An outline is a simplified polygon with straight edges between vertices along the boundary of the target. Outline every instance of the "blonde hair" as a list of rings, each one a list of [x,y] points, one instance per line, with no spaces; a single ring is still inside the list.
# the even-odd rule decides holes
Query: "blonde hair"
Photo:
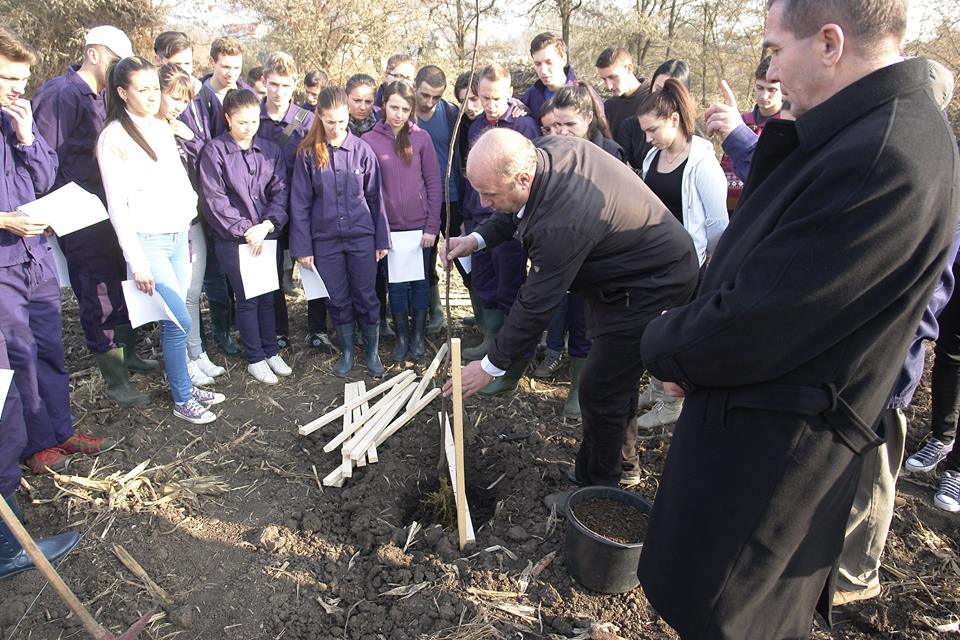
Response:
[[[281,51],[277,51],[270,54],[263,66],[263,72],[264,78],[272,74],[287,77],[299,75],[293,57],[289,54]]]
[[[0,55],[13,62],[24,63],[31,65],[35,64],[37,60],[36,52],[32,47],[17,34],[5,26],[0,25]]]

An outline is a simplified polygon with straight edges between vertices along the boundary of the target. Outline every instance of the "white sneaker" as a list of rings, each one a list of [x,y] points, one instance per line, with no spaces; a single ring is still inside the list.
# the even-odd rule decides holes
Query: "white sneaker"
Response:
[[[663,427],[677,422],[682,409],[683,403],[681,398],[675,399],[664,399],[657,401],[651,410],[639,417],[637,424],[639,429],[650,430],[659,427]]]
[[[272,372],[278,376],[289,376],[293,373],[291,368],[285,362],[280,355],[276,355],[267,359],[266,362]]]
[[[278,379],[265,360],[248,365],[247,370],[256,380],[262,383],[270,385],[274,385],[278,383]]]
[[[215,378],[226,373],[226,369],[213,363],[209,358],[206,352],[202,352],[196,361],[203,372],[209,376]]]
[[[641,411],[652,408],[656,403],[664,398],[663,384],[658,379],[651,377],[650,382],[639,394],[638,405],[638,416]]]
[[[188,372],[193,386],[197,386],[208,385],[214,383],[214,379],[201,370],[198,360],[189,360],[187,363]]]

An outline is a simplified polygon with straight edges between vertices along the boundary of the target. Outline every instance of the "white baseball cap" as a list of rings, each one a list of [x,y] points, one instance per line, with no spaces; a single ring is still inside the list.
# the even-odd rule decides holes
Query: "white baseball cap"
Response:
[[[94,28],[87,32],[85,39],[85,46],[94,45],[99,45],[107,47],[113,53],[121,58],[129,57],[134,55],[131,42],[125,33],[119,29],[115,27],[107,25],[102,25]]]

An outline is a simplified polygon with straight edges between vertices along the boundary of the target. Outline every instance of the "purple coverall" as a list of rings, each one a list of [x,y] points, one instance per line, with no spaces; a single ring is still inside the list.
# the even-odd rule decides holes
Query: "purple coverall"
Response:
[[[200,155],[199,170],[207,224],[213,237],[216,255],[235,293],[236,303],[236,321],[248,361],[253,364],[278,354],[274,311],[274,291],[248,299],[245,294],[239,267],[239,252],[246,231],[264,220],[270,220],[274,228],[266,239],[277,239],[286,223],[288,196],[285,165],[280,148],[266,140],[255,138],[250,148],[243,150],[227,131],[206,144]]]
[[[73,182],[106,201],[95,152],[96,143],[105,121],[104,96],[95,92],[77,73],[78,65],[73,65],[61,76],[52,79],[38,89],[32,100],[34,117],[39,132],[55,151],[60,161],[54,188]],[[59,238],[67,263],[71,286],[78,300],[81,324],[88,348],[95,353],[106,352],[115,346],[113,331],[116,326],[129,324],[121,283],[126,277],[126,264],[111,223],[107,220]]]
[[[477,252],[472,259],[471,286],[487,308],[499,310],[505,313],[509,312],[526,277],[526,255],[519,241],[514,239],[486,251]],[[471,125],[468,134],[471,148],[479,136],[491,126],[510,128],[532,140],[540,136],[539,127],[534,119],[529,116],[514,117],[512,105],[505,115],[493,125],[489,124],[485,116],[478,117]],[[493,214],[493,209],[482,207],[478,192],[466,181],[462,212],[466,234],[470,233]]]
[[[19,410],[15,399],[9,411],[5,407],[0,425],[0,490],[6,492],[12,479],[19,476],[19,470],[7,468],[45,448],[55,447],[73,435],[69,407],[69,387],[62,344],[59,285],[54,262],[44,236],[23,238],[6,231],[0,231],[0,326],[6,342],[5,351],[14,372],[13,384],[20,401]],[[34,142],[26,147],[20,145],[12,122],[7,114],[0,114],[0,212],[12,212],[51,187],[57,174],[57,156],[34,127]],[[26,444],[21,436],[25,428]]]
[[[329,161],[325,168],[317,170],[314,154],[298,154],[293,170],[290,203],[290,252],[293,257],[313,256],[317,269],[327,288],[329,295],[328,307],[335,325],[346,325],[358,321],[363,325],[379,324],[380,305],[375,290],[377,265],[375,251],[390,249],[389,230],[381,194],[379,168],[375,154],[367,144],[353,134],[349,133],[338,149],[328,145]]]

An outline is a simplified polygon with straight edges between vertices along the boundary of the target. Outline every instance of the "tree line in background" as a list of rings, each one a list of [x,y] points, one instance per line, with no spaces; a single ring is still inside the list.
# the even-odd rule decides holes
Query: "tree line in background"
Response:
[[[649,75],[664,59],[681,58],[690,65],[692,94],[703,105],[719,98],[719,79],[727,79],[748,109],[753,70],[760,59],[766,0],[603,0],[530,0],[525,16],[505,12],[504,0],[396,0],[388,4],[355,0],[230,0],[234,8],[255,14],[267,35],[248,40],[250,64],[278,48],[292,54],[302,69],[323,68],[339,83],[355,72],[366,72],[379,78],[384,60],[394,52],[407,52],[422,64],[433,63],[446,70],[451,78],[469,66],[474,40],[474,26],[479,8],[481,27],[477,65],[496,60],[516,71],[516,90],[535,80],[526,47],[532,34],[549,29],[561,32],[568,43],[571,63],[583,79],[599,85],[593,69],[597,54],[608,46],[623,45],[632,52],[639,75]],[[99,24],[112,24],[127,32],[138,51],[150,52],[153,36],[168,27],[164,13],[150,0],[46,0],[29,4],[20,0],[0,0],[0,16],[36,47],[41,58],[33,70],[35,87],[79,58],[84,30]],[[907,44],[906,54],[933,57],[960,76],[960,0],[942,0],[942,21],[923,37]],[[532,25],[511,41],[489,36],[504,33],[507,21],[524,20]],[[955,127],[960,121],[960,99],[954,98],[950,112]],[[206,62],[202,47],[197,49],[196,64],[201,70]]]

